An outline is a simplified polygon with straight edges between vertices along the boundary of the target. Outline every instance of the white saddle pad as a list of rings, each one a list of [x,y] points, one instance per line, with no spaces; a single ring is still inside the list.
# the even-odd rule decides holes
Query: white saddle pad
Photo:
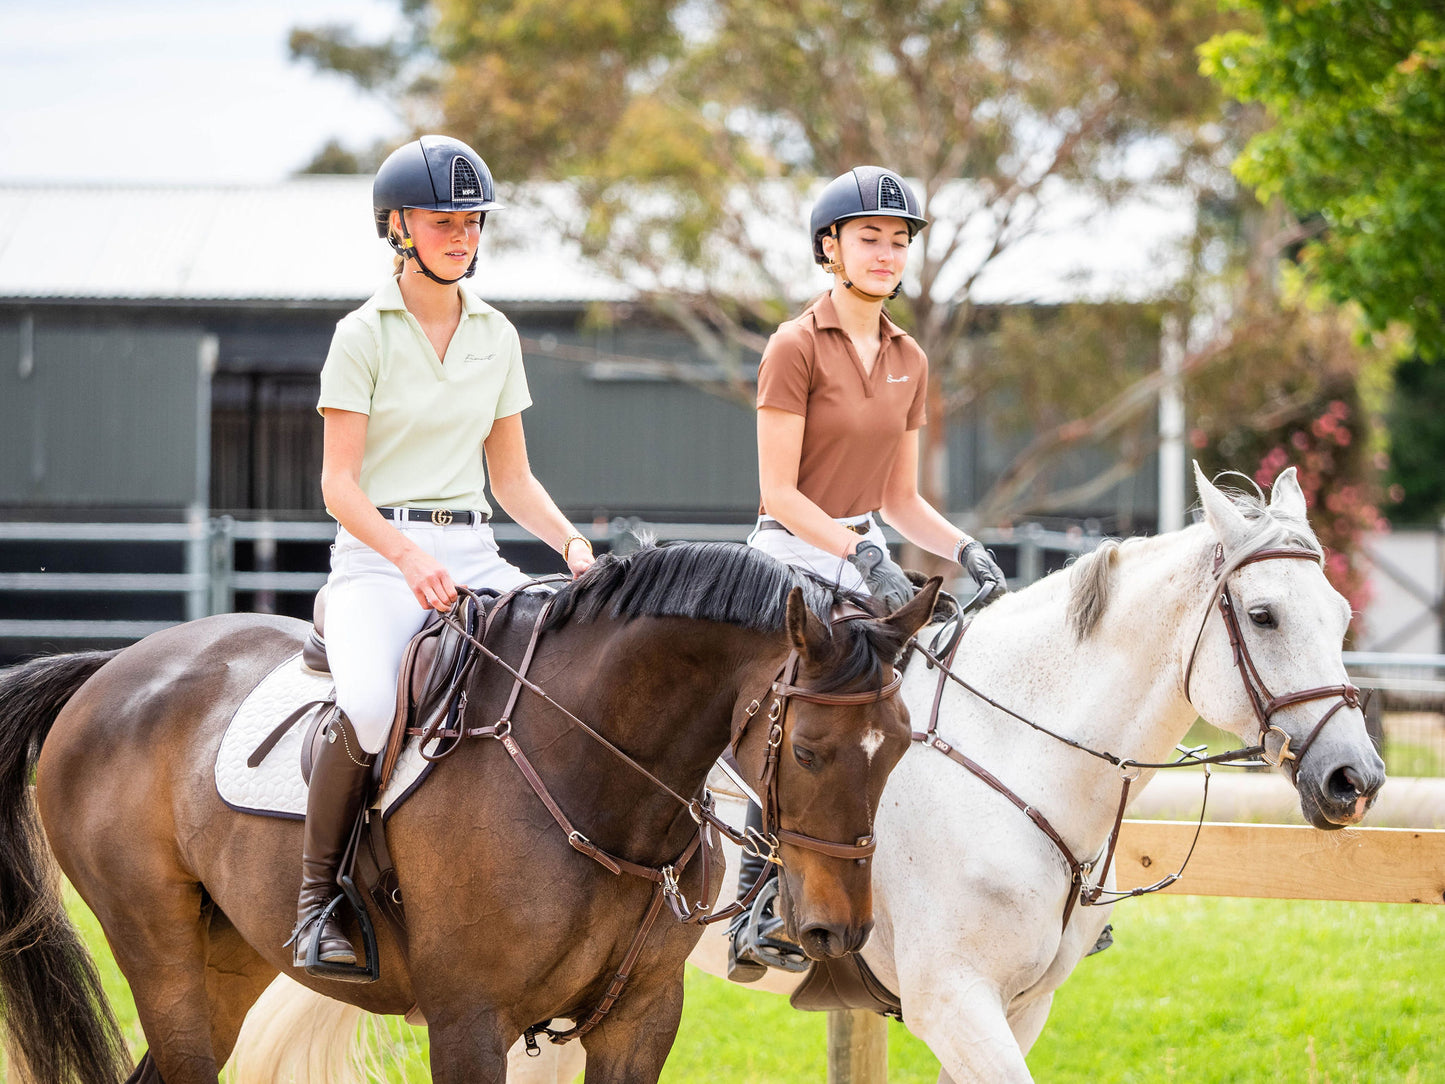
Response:
[[[332,677],[304,667],[299,652],[274,668],[239,706],[222,740],[215,765],[216,790],[227,805],[240,811],[287,817],[305,817],[308,788],[301,774],[300,755],[305,734],[316,715],[308,710],[273,746],[257,768],[248,767],[249,758],[283,720],[308,702],[333,698]],[[382,810],[384,815],[410,792],[430,764],[420,755],[418,742],[412,738],[403,749],[392,777],[372,807]]]

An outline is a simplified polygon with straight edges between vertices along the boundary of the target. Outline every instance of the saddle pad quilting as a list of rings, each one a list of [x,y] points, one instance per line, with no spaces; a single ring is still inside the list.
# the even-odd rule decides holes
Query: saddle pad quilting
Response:
[[[305,817],[307,788],[300,769],[301,745],[315,713],[308,712],[289,729],[254,770],[246,762],[262,742],[290,714],[309,701],[328,699],[333,695],[332,677],[304,668],[299,653],[284,660],[263,679],[237,709],[220,744],[214,771],[218,794],[226,804],[238,810],[276,816]],[[418,743],[411,739],[403,749],[392,777],[374,805],[385,813],[408,794],[429,763],[418,752]]]

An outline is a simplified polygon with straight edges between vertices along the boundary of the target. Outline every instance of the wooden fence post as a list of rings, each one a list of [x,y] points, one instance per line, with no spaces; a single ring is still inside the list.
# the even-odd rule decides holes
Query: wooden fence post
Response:
[[[833,1010],[828,1013],[827,1037],[828,1045],[827,1084],[887,1084],[887,1020],[867,1010]]]

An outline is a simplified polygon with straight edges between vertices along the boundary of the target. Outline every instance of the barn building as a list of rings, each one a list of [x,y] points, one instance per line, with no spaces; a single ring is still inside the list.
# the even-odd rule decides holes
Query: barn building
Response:
[[[372,234],[369,178],[311,177],[252,186],[0,185],[0,657],[10,658],[52,636],[76,642],[67,620],[111,619],[116,637],[198,612],[198,591],[130,591],[98,597],[82,578],[40,597],[31,578],[42,573],[195,574],[199,522],[267,523],[280,541],[240,528],[231,558],[236,569],[317,574],[325,567],[327,522],[319,494],[321,422],[314,408],[320,367],[336,320],[367,297],[390,270],[391,251]],[[655,522],[730,525],[734,538],[754,515],[757,497],[753,418],[740,404],[707,389],[717,374],[685,333],[649,315],[632,287],[592,267],[541,218],[523,209],[493,215],[483,239],[483,258],[469,287],[507,314],[521,332],[535,406],[524,415],[533,467],[567,513],[606,537],[619,516]],[[951,512],[963,513],[1009,454],[980,412],[950,427]],[[1156,485],[1152,463],[1077,514],[1116,530],[1153,527]],[[305,612],[304,591],[243,590],[228,602]],[[507,546],[524,567],[552,570],[545,553]],[[168,526],[177,537],[143,546],[147,526]],[[47,628],[35,623],[38,609],[55,618]],[[756,357],[744,361],[745,379],[755,373]]]

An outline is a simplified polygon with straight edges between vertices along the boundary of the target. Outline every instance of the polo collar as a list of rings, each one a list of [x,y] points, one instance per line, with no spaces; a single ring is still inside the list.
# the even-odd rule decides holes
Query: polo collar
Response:
[[[406,307],[401,293],[398,276],[392,276],[376,295],[376,307],[382,311],[405,311]],[[459,286],[462,303],[463,317],[484,315],[496,311],[490,305],[471,291]]]
[[[819,329],[830,329],[843,330],[830,292],[825,294],[812,306],[815,327]],[[885,309],[880,314],[880,336],[884,339],[893,339],[906,334],[889,317]]]

